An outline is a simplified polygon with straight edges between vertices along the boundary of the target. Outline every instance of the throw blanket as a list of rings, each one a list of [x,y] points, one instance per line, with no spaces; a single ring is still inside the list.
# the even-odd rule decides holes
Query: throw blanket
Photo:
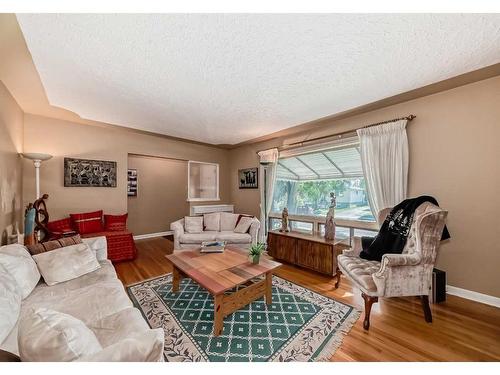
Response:
[[[359,256],[364,259],[381,261],[383,255],[387,253],[392,253],[401,254],[405,246],[410,228],[413,222],[414,211],[424,202],[430,202],[438,206],[436,199],[430,196],[421,196],[416,198],[406,199],[393,208],[385,220],[379,232],[375,238],[371,237],[362,237],[362,251]],[[441,240],[451,238],[445,225]]]

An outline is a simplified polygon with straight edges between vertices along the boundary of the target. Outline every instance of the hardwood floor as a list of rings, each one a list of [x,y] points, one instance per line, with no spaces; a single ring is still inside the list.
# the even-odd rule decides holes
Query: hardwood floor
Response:
[[[419,298],[380,298],[379,302],[373,305],[370,321],[371,325],[368,332],[362,328],[362,316],[345,337],[341,346],[330,361],[500,361],[500,309],[457,297],[448,295],[445,303],[431,305],[433,320],[431,324],[425,322]],[[171,272],[172,268],[165,255],[171,253],[173,248],[172,241],[162,238],[137,241],[138,257],[134,261],[118,263],[115,267],[120,279],[126,285]],[[363,302],[360,292],[353,289],[348,280],[343,277],[339,289],[334,290],[334,279],[289,265],[284,265],[275,273],[279,276],[332,298],[352,305],[362,310]]]

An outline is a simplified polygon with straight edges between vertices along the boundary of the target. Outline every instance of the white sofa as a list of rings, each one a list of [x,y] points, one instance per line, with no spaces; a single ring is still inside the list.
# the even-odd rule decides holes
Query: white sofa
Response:
[[[260,222],[257,218],[253,217],[248,233],[235,233],[234,229],[239,216],[241,215],[231,213],[222,212],[220,213],[213,213],[209,215],[220,215],[220,225],[218,230],[205,230],[200,233],[187,233],[185,230],[184,218],[171,223],[170,229],[174,232],[174,250],[187,249],[193,249],[199,247],[203,241],[223,241],[233,246],[245,249],[249,248],[252,244],[256,244],[258,240],[258,235],[260,227]]]
[[[44,283],[42,278],[27,297],[22,300],[19,316],[16,324],[5,339],[0,344],[0,349],[19,355],[18,338],[18,330],[19,322],[25,314],[33,313],[33,308],[43,307],[70,315],[84,322],[87,327],[93,332],[104,350],[94,358],[89,358],[85,360],[121,360],[119,343],[124,339],[135,338],[142,333],[148,334],[152,331],[142,316],[139,310],[134,307],[116,273],[112,264],[107,258],[107,246],[105,237],[96,237],[82,240],[94,251],[101,267],[95,271],[74,279],[51,286]],[[7,245],[0,248],[0,253],[12,246],[21,246],[19,245]],[[135,356],[129,357],[125,360],[134,360]],[[5,268],[0,267],[0,272],[6,272]],[[163,331],[160,337],[163,343]]]

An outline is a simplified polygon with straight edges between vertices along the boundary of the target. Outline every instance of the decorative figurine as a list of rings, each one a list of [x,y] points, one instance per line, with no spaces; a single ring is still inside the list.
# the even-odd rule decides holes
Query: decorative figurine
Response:
[[[285,207],[282,212],[282,218],[280,232],[287,232],[291,231],[289,229],[288,211],[286,207]]]
[[[326,217],[325,228],[325,239],[328,240],[334,240],[335,236],[335,226],[334,217],[335,213],[336,199],[335,192],[331,192],[330,194],[331,200],[331,204],[328,212]]]

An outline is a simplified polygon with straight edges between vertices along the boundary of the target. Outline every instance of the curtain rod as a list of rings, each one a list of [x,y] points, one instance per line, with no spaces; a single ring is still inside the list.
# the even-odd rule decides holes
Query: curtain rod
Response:
[[[412,121],[416,116],[412,114],[404,117],[402,117],[388,120],[363,126],[357,129],[342,132],[324,136],[317,137],[280,146],[277,150],[282,150],[289,147],[300,146],[304,145],[304,143],[307,143],[325,139],[334,137],[338,137],[340,138],[348,134],[356,134],[356,130],[367,128],[388,123],[397,121],[402,120]],[[257,151],[257,153],[259,152],[261,151]]]

